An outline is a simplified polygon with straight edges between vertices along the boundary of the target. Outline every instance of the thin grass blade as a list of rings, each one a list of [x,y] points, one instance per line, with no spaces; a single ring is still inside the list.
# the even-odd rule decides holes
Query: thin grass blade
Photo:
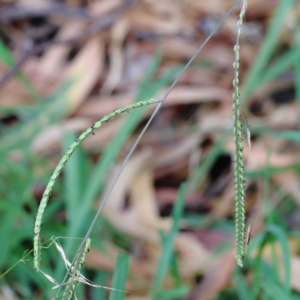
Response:
[[[126,290],[125,289],[125,285],[127,280],[129,269],[129,259],[128,255],[120,253],[119,253],[113,277],[112,284],[112,288],[116,290],[111,291],[109,300],[123,300],[125,296],[125,292],[121,292]]]

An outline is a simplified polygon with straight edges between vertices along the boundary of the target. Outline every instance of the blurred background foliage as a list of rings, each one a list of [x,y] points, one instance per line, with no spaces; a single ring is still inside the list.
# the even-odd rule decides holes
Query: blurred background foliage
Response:
[[[236,266],[234,247],[234,200],[232,118],[233,46],[235,42],[238,10],[228,18],[175,87],[126,167],[92,233],[92,247],[87,256],[84,271],[85,275],[96,284],[127,291],[113,292],[80,284],[77,290],[77,299],[159,299],[214,300],[233,299],[300,299],[300,210],[300,154],[299,114],[300,94],[300,2],[291,0],[249,0],[241,41],[241,59],[242,109],[248,120],[252,135],[252,151],[245,145],[246,201],[247,222],[252,228],[243,270]],[[40,273],[35,272],[30,251],[32,247],[34,217],[45,186],[56,164],[77,135],[103,116],[132,102],[161,96],[184,65],[233,4],[233,0],[168,0],[162,1],[84,0],[7,0],[0,3],[0,225],[0,299],[50,299],[56,296],[51,283]],[[45,214],[41,235],[44,242],[53,236],[83,237],[105,192],[153,109],[148,107],[136,110],[112,120],[89,137],[71,158],[55,186]],[[54,246],[42,250],[42,270],[61,282],[66,271],[63,262]],[[68,257],[71,261],[81,240],[59,239]]]

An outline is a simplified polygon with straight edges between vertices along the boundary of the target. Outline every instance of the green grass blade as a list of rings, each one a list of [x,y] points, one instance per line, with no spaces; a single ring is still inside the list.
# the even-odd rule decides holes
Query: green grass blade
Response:
[[[32,105],[19,105],[16,107],[17,106],[9,107],[2,107],[0,108],[0,112],[3,114],[13,114],[18,115],[18,117],[22,119],[23,118],[27,116],[34,115],[37,111],[37,110],[36,106]]]
[[[280,300],[284,299],[287,300],[291,299],[290,295],[279,285],[275,283],[276,282],[269,280],[265,279],[261,281],[260,282],[262,290],[267,294],[265,295],[269,295],[271,299],[276,300]]]
[[[222,145],[223,139],[222,141],[218,140],[220,141],[215,142],[214,146],[208,152],[203,160],[199,165],[192,173],[188,181],[188,188],[191,190],[195,190],[197,186],[198,186],[203,182],[207,175],[209,171],[209,170],[215,161],[218,156],[222,153]]]
[[[13,56],[12,56],[10,51],[3,42],[4,41],[0,40],[0,58],[3,63],[7,66],[11,66],[15,63],[14,62]]]
[[[162,300],[166,300],[181,299],[188,295],[189,291],[189,290],[188,286],[184,285],[180,285],[180,286],[174,288],[170,290],[165,291],[164,289],[162,292],[162,290],[157,293],[157,299]]]
[[[41,97],[36,89],[28,78],[29,77],[25,76],[22,72],[17,72],[17,77],[23,85],[31,97],[36,101],[40,101]],[[10,51],[3,42],[4,41],[0,40],[0,58],[6,66],[11,67],[15,65],[15,62],[13,56],[12,56]]]
[[[147,69],[147,70],[144,77],[143,77],[141,82],[138,88],[137,93],[136,101],[138,101],[138,99],[142,99],[145,97],[147,98],[148,95],[147,94],[149,90],[149,83],[151,83],[152,82],[156,71],[157,71],[162,60],[162,53],[163,55],[162,49],[159,48],[156,52],[153,60]]]
[[[108,298],[107,295],[107,290],[106,290],[102,288],[97,288],[92,289],[92,298],[90,299],[105,300]],[[101,271],[98,271],[96,276],[95,279],[95,283],[96,283],[101,286],[107,286],[107,282],[108,272],[103,270],[104,271],[100,270]]]
[[[298,110],[300,110],[300,61],[299,57],[295,57],[293,64],[294,66],[295,78],[295,82],[296,98],[298,105]],[[297,21],[295,17],[295,21],[293,29],[293,43],[294,51],[299,54],[300,52],[300,34],[299,32],[300,28],[298,20]],[[298,120],[299,124],[298,123],[298,128],[300,125],[300,120]],[[300,119],[300,112],[298,115]]]
[[[13,149],[17,149],[24,148],[24,152],[26,152],[25,149],[29,150],[28,145],[37,133],[48,126],[52,123],[62,118],[66,114],[68,101],[66,99],[71,88],[71,86],[76,83],[74,81],[70,82],[62,84],[60,88],[44,103],[40,103],[39,107],[34,115],[30,115],[27,119],[21,122],[4,130],[1,135],[0,142],[0,154],[8,151]]]
[[[180,273],[180,271],[178,263],[178,256],[174,251],[173,254],[171,258],[170,267],[170,273],[173,278],[174,282],[175,285],[178,286],[182,285],[183,282]]]
[[[252,294],[252,293],[249,288],[240,271],[238,270],[234,275],[236,289],[239,299],[240,300],[250,300],[255,299]]]
[[[160,289],[163,280],[167,273],[169,269],[172,258],[173,252],[173,247],[177,233],[178,233],[179,222],[181,218],[183,210],[186,190],[186,184],[182,184],[179,189],[178,195],[172,212],[172,217],[173,223],[169,233],[168,233],[163,244],[163,248],[161,256],[159,260],[157,269],[156,274],[154,279],[152,293],[153,291],[153,297],[156,298],[157,294],[156,294]]]
[[[245,81],[243,87],[241,95],[241,102],[247,98],[256,88],[259,84],[263,74],[266,69],[268,63],[275,48],[276,43],[280,35],[278,34],[283,26],[284,21],[287,13],[293,4],[295,0],[282,0],[279,5],[275,12],[274,17],[266,35],[264,42],[258,55],[256,60]]]
[[[119,253],[117,260],[117,262],[114,273],[112,283],[112,288],[116,290],[111,291],[109,300],[123,300],[125,296],[125,286],[128,275],[129,269],[129,259],[128,255],[123,254]]]
[[[300,144],[300,132],[298,131],[290,130],[292,131],[281,131],[277,133],[277,137],[280,138],[282,138],[293,142],[297,144]]]
[[[263,180],[264,188],[264,199],[263,204],[265,207],[267,212],[272,210],[272,206],[270,202],[270,197],[271,177],[270,162],[271,152],[271,148],[268,148],[267,150],[266,165],[265,163],[266,167],[265,169],[266,171],[264,174],[264,182]],[[268,224],[272,224],[273,222],[273,214],[268,214],[267,217],[267,222]]]
[[[1,245],[3,245],[2,249],[0,252],[0,269],[3,267],[9,254],[9,251],[12,247],[12,242],[10,238],[12,236],[15,229],[13,219],[10,218],[14,216],[11,214],[7,214],[6,216],[2,216],[2,221],[0,240]]]
[[[287,165],[282,167],[264,167],[260,169],[253,171],[249,171],[245,172],[245,174],[246,178],[251,179],[259,178],[264,177],[269,171],[271,175],[280,174],[286,172],[293,171],[297,171],[300,167],[300,163],[296,163],[296,164]]]
[[[294,65],[295,61],[299,61],[300,59],[300,53],[297,48],[293,48],[292,50],[284,54],[268,67],[264,73],[262,74],[260,82],[256,84],[256,89],[265,84],[276,78],[285,72]]]
[[[285,272],[284,281],[284,286],[287,292],[288,291],[290,290],[291,282],[291,273],[290,256],[290,252],[288,242],[288,238],[286,234],[282,228],[276,225],[271,225],[267,227],[267,231],[273,235],[279,242],[282,248],[283,262]]]
[[[272,234],[279,243],[281,245],[283,258],[284,274],[285,274],[284,279],[284,287],[287,293],[290,289],[291,285],[291,273],[290,256],[290,252],[288,242],[288,238],[285,232],[282,228],[278,226],[273,224],[274,225],[269,225],[252,240],[248,248],[249,253],[256,249],[259,249],[259,255],[263,254],[262,253],[263,248],[266,244],[266,236],[268,233]],[[274,270],[272,270],[272,278],[276,278],[274,276]]]
[[[88,165],[88,160],[84,152],[84,151],[80,145],[73,154],[66,165],[64,171],[65,190],[65,194],[67,213],[68,221],[70,222],[67,226],[72,227],[77,222],[77,218],[78,212],[81,208],[82,202],[82,195],[85,187],[87,183],[88,175],[87,169],[89,164]],[[69,134],[65,137],[64,142],[63,153],[67,153],[66,152],[69,146],[73,143],[76,138],[76,134]]]
[[[277,255],[276,247],[275,242],[271,241],[270,240],[269,246],[270,244],[271,252],[271,259],[274,272],[273,272],[275,279],[275,281],[279,282],[280,280],[280,276],[279,271],[280,273],[279,266],[279,257]]]

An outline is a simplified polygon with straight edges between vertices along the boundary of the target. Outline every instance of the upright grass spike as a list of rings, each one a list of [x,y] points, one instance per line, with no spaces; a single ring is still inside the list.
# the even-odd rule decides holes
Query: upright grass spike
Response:
[[[90,238],[89,238],[85,241],[85,245],[81,252],[78,253],[75,263],[73,267],[71,267],[71,276],[67,282],[65,290],[63,294],[63,300],[72,300],[77,287],[77,282],[78,284],[80,274],[80,270],[85,261],[86,254],[89,250],[91,242]]]
[[[240,110],[240,105],[239,98],[240,100],[239,85],[239,75],[240,53],[240,42],[241,30],[246,9],[247,5],[246,0],[243,0],[241,10],[237,24],[237,38],[235,46],[234,45],[235,60],[233,64],[234,71],[233,88],[234,86],[233,101],[234,138],[235,148],[234,170],[235,182],[235,219],[236,241],[236,257],[237,263],[241,268],[243,265],[243,261],[245,254],[245,200],[244,177],[243,147],[242,142],[242,124],[240,119],[241,115]]]
[[[54,184],[57,178],[61,172],[63,168],[73,153],[86,137],[90,135],[94,130],[98,128],[103,124],[121,114],[140,107],[160,103],[162,100],[154,99],[150,99],[148,100],[134,103],[123,108],[117,109],[113,112],[105,116],[100,120],[96,122],[79,136],[69,148],[58,164],[53,173],[47,185],[41,200],[36,217],[35,221],[34,232],[34,266],[37,271],[39,271],[40,266],[41,248],[40,233],[43,216],[51,192]]]

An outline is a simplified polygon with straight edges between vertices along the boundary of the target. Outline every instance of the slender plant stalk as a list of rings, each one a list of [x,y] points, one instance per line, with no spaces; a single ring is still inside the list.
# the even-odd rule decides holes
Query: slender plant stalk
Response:
[[[235,60],[233,64],[234,71],[233,88],[234,86],[233,101],[233,108],[234,130],[235,156],[234,162],[235,172],[235,219],[236,241],[236,259],[237,263],[241,268],[243,265],[243,261],[245,254],[245,199],[244,176],[243,148],[242,139],[242,126],[240,108],[239,76],[240,52],[240,42],[241,30],[243,21],[245,14],[247,4],[246,0],[243,0],[241,11],[239,17],[237,24],[238,29],[237,32],[237,38],[236,43],[234,47],[235,56]]]
[[[152,99],[148,100],[134,103],[123,108],[117,109],[113,112],[105,116],[100,120],[96,122],[79,136],[76,139],[71,145],[66,152],[55,169],[47,185],[41,200],[36,217],[35,221],[34,232],[34,266],[37,271],[39,271],[40,266],[41,248],[40,233],[43,216],[46,207],[48,202],[49,197],[55,182],[62,170],[65,165],[73,153],[86,137],[87,137],[103,124],[121,114],[140,107],[160,103],[162,100]]]

